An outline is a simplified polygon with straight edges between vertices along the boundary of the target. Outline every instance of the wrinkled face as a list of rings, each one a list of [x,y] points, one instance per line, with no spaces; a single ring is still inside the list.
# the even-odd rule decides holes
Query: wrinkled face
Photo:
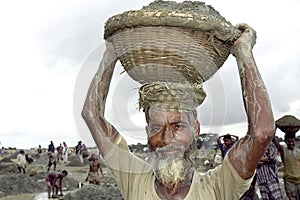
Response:
[[[289,150],[293,150],[295,146],[295,138],[286,138],[285,141],[287,145],[287,147]]]
[[[178,144],[182,145],[185,149],[186,152],[189,149],[193,142],[196,136],[199,132],[199,123],[191,114],[178,112],[168,112],[150,108],[149,113],[149,122],[147,128],[146,126],[146,131],[148,136],[148,140],[152,150],[154,151],[158,148],[160,148],[170,144]]]
[[[186,177],[191,164],[189,158],[188,160],[189,153],[194,143],[195,137],[199,132],[199,124],[198,120],[194,119],[193,115],[191,114],[176,112],[169,112],[153,109],[149,109],[149,123],[146,129],[148,137],[148,141],[151,149],[154,153],[154,171],[157,177],[162,183],[167,184],[176,184],[183,180]]]

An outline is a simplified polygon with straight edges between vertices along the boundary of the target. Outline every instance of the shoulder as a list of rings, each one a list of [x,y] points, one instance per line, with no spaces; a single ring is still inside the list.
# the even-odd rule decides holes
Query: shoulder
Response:
[[[48,174],[47,173],[47,177],[53,178],[58,176],[58,174],[54,172],[52,172]]]
[[[288,150],[287,147],[283,147],[282,149],[285,154]]]

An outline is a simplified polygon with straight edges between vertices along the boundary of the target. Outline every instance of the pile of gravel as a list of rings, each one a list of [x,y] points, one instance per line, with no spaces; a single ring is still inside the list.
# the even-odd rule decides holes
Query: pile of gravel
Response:
[[[39,182],[32,178],[27,174],[7,174],[9,175],[1,176],[0,187],[0,197],[8,196],[11,195],[15,195],[25,193],[32,193],[41,192],[45,191],[45,184]]]
[[[14,162],[10,159],[6,157],[4,157],[4,158],[0,160],[0,163],[12,163]]]
[[[64,197],[64,200],[108,200],[106,199],[114,200],[118,200],[122,199],[122,196],[117,185],[115,184],[105,184],[101,185],[85,185],[74,192],[66,194]]]

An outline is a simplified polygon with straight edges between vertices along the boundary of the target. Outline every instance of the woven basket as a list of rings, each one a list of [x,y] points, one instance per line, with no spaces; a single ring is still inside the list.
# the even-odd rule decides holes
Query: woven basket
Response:
[[[130,11],[111,17],[106,23],[104,37],[107,40],[112,41],[117,55],[124,68],[133,79],[141,83],[147,83],[157,81],[183,82],[200,83],[209,79],[224,63],[230,53],[230,49],[234,41],[240,36],[241,32],[224,19],[221,15],[210,6],[206,6],[203,2],[193,2],[189,1],[180,3],[169,1],[156,1],[140,10]]]
[[[300,127],[278,127],[280,130],[286,134],[291,134],[295,136],[295,133],[299,131]]]

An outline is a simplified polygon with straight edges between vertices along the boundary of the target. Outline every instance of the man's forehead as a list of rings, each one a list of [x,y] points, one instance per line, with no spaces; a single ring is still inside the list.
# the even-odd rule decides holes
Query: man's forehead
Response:
[[[286,138],[286,141],[295,141],[295,138]]]
[[[149,110],[149,119],[152,120],[160,120],[169,119],[184,120],[188,120],[188,114],[186,112],[172,111],[165,111],[160,109],[154,108]]]

